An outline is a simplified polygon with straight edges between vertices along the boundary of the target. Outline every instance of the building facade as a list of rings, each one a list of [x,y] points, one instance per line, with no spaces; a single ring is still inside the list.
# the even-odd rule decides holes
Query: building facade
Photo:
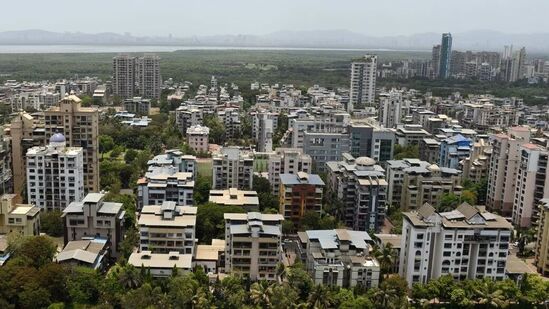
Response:
[[[373,55],[365,55],[363,58],[353,61],[351,65],[350,99],[347,109],[348,112],[352,112],[354,108],[366,105],[371,105],[374,103],[376,86],[377,68],[377,56]]]
[[[325,184],[319,176],[315,174],[310,174],[302,172],[299,172],[295,174],[280,174],[279,208],[279,213],[283,215],[285,219],[290,220],[295,224],[299,224],[305,213],[309,211],[320,214],[322,210],[322,203],[323,189]]]
[[[238,147],[223,147],[220,152],[213,154],[213,184],[212,189],[224,189],[235,188],[243,190],[251,190],[253,182],[253,173],[254,169],[253,162],[253,155],[249,152],[242,150]]]
[[[189,147],[198,153],[207,153],[209,150],[209,133],[210,129],[206,126],[196,125],[197,126],[192,126],[188,128],[186,132],[187,140]]]
[[[193,196],[194,182],[192,173],[180,172],[174,166],[169,167],[156,167],[150,168],[143,178],[139,179],[137,183],[138,187],[137,205],[139,210],[146,205],[160,205],[165,201],[171,201],[180,206],[193,206]]]
[[[296,174],[299,172],[312,173],[312,160],[310,156],[303,153],[303,150],[298,148],[277,148],[274,154],[269,155],[268,164],[269,181],[272,187],[272,191],[273,195],[278,196],[280,185],[280,174]]]

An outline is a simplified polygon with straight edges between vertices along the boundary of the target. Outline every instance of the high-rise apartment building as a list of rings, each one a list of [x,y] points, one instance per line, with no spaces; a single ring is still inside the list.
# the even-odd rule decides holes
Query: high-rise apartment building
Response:
[[[380,124],[387,128],[393,128],[397,125],[401,124],[402,112],[402,93],[393,89],[389,92],[381,93],[379,96],[379,120]]]
[[[360,157],[369,157],[379,162],[385,162],[393,157],[395,141],[395,132],[392,130],[387,128],[383,128],[376,125],[357,121],[353,121],[348,127],[348,131],[350,142],[350,151],[351,155],[357,158]]]
[[[29,203],[33,204],[45,211],[58,210],[62,210],[73,201],[80,201],[84,196],[84,170],[83,147],[66,147],[66,141],[64,136],[59,133],[55,133],[50,139],[49,145],[45,147],[34,147],[29,149],[26,154],[27,168],[27,195]]]
[[[201,153],[207,153],[209,150],[209,133],[210,129],[206,126],[196,125],[197,126],[192,126],[187,129],[186,134],[187,138],[187,142],[190,148],[196,152]]]
[[[225,225],[225,272],[230,273],[238,274],[253,280],[251,281],[264,280],[272,281],[276,279],[276,274],[277,264],[282,260],[282,226],[283,216],[279,214],[263,214],[255,212],[247,213],[224,213]]]
[[[252,114],[252,134],[257,144],[257,152],[273,152],[273,136],[277,128],[278,124],[278,113],[264,112],[257,112]]]
[[[539,219],[537,226],[537,233],[535,253],[535,263],[538,272],[544,276],[549,276],[549,197],[544,199],[540,200],[539,209],[540,210]]]
[[[213,154],[213,184],[212,189],[224,189],[235,188],[243,190],[251,190],[253,181],[253,172],[254,168],[253,163],[254,162],[252,153],[247,151],[242,150],[238,147],[223,147],[220,152]]]
[[[112,86],[114,95],[126,99],[133,98],[136,91],[135,85],[136,85],[135,79],[136,73],[136,58],[128,55],[119,55],[113,58],[113,79]]]
[[[439,77],[440,69],[441,46],[442,45],[434,45],[432,49],[431,70],[431,79],[435,79]]]
[[[13,193],[13,184],[12,161],[12,156],[10,138],[4,135],[3,130],[0,134],[0,194]]]
[[[353,111],[355,107],[358,107],[366,105],[371,105],[374,103],[376,86],[377,68],[377,55],[365,55],[363,58],[357,59],[352,62],[351,67],[350,99],[347,108],[348,113]]]
[[[176,125],[179,131],[182,135],[186,134],[188,128],[192,126],[201,125],[203,124],[203,110],[195,106],[188,106],[184,105],[177,108],[175,112],[176,121]]]
[[[520,162],[518,163],[517,178],[508,179],[508,181],[516,181],[512,216],[513,222],[516,226],[527,228],[538,223],[540,201],[545,197],[549,197],[549,174],[547,170],[549,161],[549,152],[547,148],[528,143],[520,146]]]
[[[192,173],[186,172],[179,172],[177,167],[171,166],[164,167],[150,167],[145,176],[137,181],[138,191],[137,205],[139,209],[147,205],[160,205],[165,201],[171,201],[180,206],[193,206],[193,191],[195,182]]]
[[[512,232],[512,225],[504,218],[498,215],[487,212],[481,206],[475,207],[465,203],[454,210],[447,212],[438,212],[429,204],[424,205],[416,211],[403,213],[403,219],[400,262],[400,276],[407,280],[410,287],[415,283],[426,283],[430,280],[446,275],[450,275],[456,280],[487,278],[498,280],[504,280],[510,239]]]
[[[386,197],[388,184],[385,179],[384,171],[382,167],[376,164],[375,160],[365,157],[354,158],[349,153],[343,154],[344,160],[339,162],[327,162],[328,176],[328,188],[332,198],[343,203],[342,213],[337,214],[347,227],[360,231],[379,230],[383,223],[386,211]]]
[[[159,100],[161,93],[161,87],[162,83],[160,71],[160,57],[151,54],[147,54],[142,57],[136,59],[136,80],[138,91],[140,96],[146,99],[150,99]]]
[[[520,146],[529,142],[530,138],[530,132],[528,128],[524,127],[514,127],[508,129],[507,134],[498,134],[490,136],[490,142],[492,146],[492,154],[490,159],[488,177],[487,199],[486,204],[488,210],[498,213],[506,217],[511,217],[515,198],[515,187],[518,174],[518,166],[520,162]]]
[[[66,138],[67,146],[74,147],[82,147],[84,160],[84,188],[86,192],[99,192],[99,149],[98,145],[99,127],[99,111],[95,108],[81,107],[81,100],[77,97],[72,95],[62,99],[57,106],[49,109],[44,112],[45,116],[45,138],[49,138],[56,133],[61,133]]]

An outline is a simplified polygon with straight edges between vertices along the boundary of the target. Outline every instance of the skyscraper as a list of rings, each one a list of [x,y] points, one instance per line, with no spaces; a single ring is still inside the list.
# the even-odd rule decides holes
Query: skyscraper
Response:
[[[351,72],[350,100],[346,110],[351,113],[356,105],[373,104],[375,97],[376,78],[377,66],[377,55],[365,55],[363,58],[352,61]]]
[[[113,80],[112,84],[113,90],[113,94],[120,97],[125,99],[134,97],[135,91],[135,74],[136,76],[135,67],[136,59],[128,55],[120,55],[113,58]]]
[[[139,94],[142,98],[149,99],[160,99],[161,80],[160,69],[160,57],[153,55],[145,55],[136,60],[136,80]]]
[[[452,37],[450,33],[443,33],[442,38],[440,52],[439,76],[439,78],[445,79],[449,77],[450,73],[451,50],[452,48]]]
[[[441,46],[440,44],[433,46],[432,50],[431,73],[431,78],[435,79],[439,77],[440,66]]]

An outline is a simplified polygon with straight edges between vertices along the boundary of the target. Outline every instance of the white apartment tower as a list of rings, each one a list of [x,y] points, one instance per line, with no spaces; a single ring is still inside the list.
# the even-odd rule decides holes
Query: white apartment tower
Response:
[[[503,217],[486,211],[480,206],[474,207],[468,204],[464,203],[454,210],[449,212],[437,212],[430,204],[425,204],[416,211],[403,213],[403,221],[400,260],[400,276],[407,280],[410,287],[415,283],[426,283],[430,280],[446,275],[450,275],[456,280],[489,278],[495,280],[505,280],[505,272],[509,247],[509,243],[512,232],[512,225]]]
[[[402,123],[401,122],[402,98],[402,93],[394,89],[389,92],[380,94],[379,113],[379,120],[380,124],[387,128],[393,128]]]
[[[120,97],[125,99],[132,98],[135,92],[135,74],[136,76],[135,68],[136,58],[128,55],[119,55],[113,58],[113,80],[112,82],[113,94]]]
[[[223,189],[236,188],[242,190],[252,190],[253,172],[253,155],[249,152],[242,150],[238,147],[223,147],[219,153],[214,154],[213,159],[213,184],[212,189],[218,190]]]
[[[66,147],[66,142],[65,138],[62,134],[58,133],[53,135],[50,139],[49,145],[45,147],[34,147],[29,149],[26,154],[27,166],[27,194],[29,203],[35,205],[43,210],[62,210],[72,202],[79,202],[84,196],[84,169],[83,148],[79,147]]]
[[[152,54],[147,54],[136,60],[136,81],[140,96],[146,99],[153,99],[160,100],[161,85],[162,83],[160,71],[160,57]]]
[[[268,169],[269,181],[272,187],[273,194],[278,197],[280,185],[280,174],[296,174],[299,172],[312,173],[312,160],[310,156],[303,153],[303,150],[299,148],[277,148],[274,154],[270,155],[268,161]]]
[[[369,105],[374,104],[376,83],[377,65],[377,55],[365,55],[364,57],[353,61],[351,65],[350,101],[347,107],[348,113],[352,112],[355,106],[362,105]]]

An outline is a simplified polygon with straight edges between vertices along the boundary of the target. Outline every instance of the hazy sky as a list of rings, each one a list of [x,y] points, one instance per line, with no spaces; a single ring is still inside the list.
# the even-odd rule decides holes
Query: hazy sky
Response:
[[[495,30],[510,33],[541,32],[549,31],[549,0],[348,0],[204,0],[98,0],[86,1],[64,0],[18,0],[1,2],[0,31],[34,29],[57,31],[78,31],[91,33],[102,32],[129,32],[135,35],[172,35],[180,37],[198,35],[227,34],[264,34],[280,30],[314,30],[345,29],[364,34],[378,36],[408,34],[428,32],[459,32],[478,29]]]

